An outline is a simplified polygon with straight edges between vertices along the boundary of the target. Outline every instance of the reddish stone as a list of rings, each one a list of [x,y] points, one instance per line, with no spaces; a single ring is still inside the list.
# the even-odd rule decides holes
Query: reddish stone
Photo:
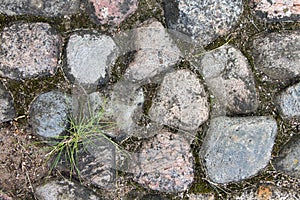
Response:
[[[94,14],[98,20],[97,21],[101,24],[113,24],[118,25],[128,17],[128,16],[136,11],[138,1],[136,0],[89,0],[89,1],[93,6],[94,11],[95,13]]]

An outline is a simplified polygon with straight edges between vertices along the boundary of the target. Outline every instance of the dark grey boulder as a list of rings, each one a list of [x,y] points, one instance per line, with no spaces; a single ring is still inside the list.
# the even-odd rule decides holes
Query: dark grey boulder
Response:
[[[207,1],[201,0],[164,0],[164,6],[165,16],[167,24],[169,29],[174,29],[183,33],[190,36],[202,45],[207,45],[219,36],[225,35],[237,22],[243,11],[243,1],[241,0],[228,1],[224,0]]]
[[[255,85],[253,74],[246,58],[238,49],[230,45],[224,45],[207,53],[206,53],[201,60],[199,69],[213,96],[213,100],[212,113],[214,116],[219,115],[224,115],[247,114],[255,111],[258,105],[258,103]]]
[[[61,44],[61,37],[48,23],[17,23],[5,28],[0,33],[0,75],[7,78],[14,79],[23,79],[32,78],[49,75],[53,75],[57,71]]]
[[[208,177],[214,182],[222,184],[232,182],[237,182],[255,175],[266,166],[271,158],[271,153],[274,143],[277,130],[277,125],[275,119],[268,117],[241,117],[237,118],[219,117],[211,120],[210,125],[203,143],[200,154],[203,160]]]
[[[274,80],[278,80],[284,83],[296,78],[300,76],[300,31],[286,31],[284,32],[274,33],[259,35],[254,38],[252,46],[252,51],[254,63],[255,68],[268,76]]]
[[[30,117],[29,122],[33,129],[36,134],[43,137],[47,138],[56,137],[62,134],[68,127],[69,121],[69,117],[71,106],[71,99],[67,95],[57,91],[53,91],[41,94],[30,104],[30,108],[29,113]]]
[[[11,120],[16,116],[16,112],[14,106],[13,98],[9,91],[7,91],[7,90],[1,82],[0,83],[0,123]]]
[[[276,103],[277,105],[281,116],[285,118],[295,118],[299,119],[300,117],[300,83],[297,84],[292,86],[288,88],[277,96],[276,99]]]
[[[50,181],[43,185],[40,185],[36,187],[35,196],[40,200],[56,200],[60,199],[69,200],[75,200],[73,199],[80,200],[96,200],[105,199],[98,196],[92,191],[87,188],[83,187],[83,186],[73,182],[67,180],[64,180],[60,181]]]
[[[284,145],[278,156],[274,161],[273,164],[277,170],[278,170],[291,176],[296,178],[300,178],[300,135],[298,134],[293,136],[292,136],[288,143]]]

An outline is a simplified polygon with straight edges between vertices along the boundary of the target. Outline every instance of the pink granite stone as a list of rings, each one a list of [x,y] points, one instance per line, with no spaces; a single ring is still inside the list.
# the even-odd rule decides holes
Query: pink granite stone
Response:
[[[128,16],[136,11],[138,2],[137,0],[89,0],[89,1],[92,5],[94,9],[94,15],[96,16],[97,20],[100,24],[111,24],[118,25],[128,17]]]

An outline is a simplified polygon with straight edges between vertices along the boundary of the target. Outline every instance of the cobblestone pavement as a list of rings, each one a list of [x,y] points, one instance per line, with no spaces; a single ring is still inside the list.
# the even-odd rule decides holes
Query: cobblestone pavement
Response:
[[[0,0],[0,138],[0,199],[37,199],[44,200],[67,199],[229,199],[300,199],[300,0],[282,0],[232,0],[113,0]]]

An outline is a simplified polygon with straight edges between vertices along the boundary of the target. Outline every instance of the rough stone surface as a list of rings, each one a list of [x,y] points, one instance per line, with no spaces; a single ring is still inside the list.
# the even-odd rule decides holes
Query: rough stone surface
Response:
[[[223,115],[243,114],[250,113],[255,111],[258,105],[254,79],[247,60],[239,50],[229,45],[225,45],[205,54],[201,61],[200,70],[204,79],[212,93],[215,99],[212,111],[214,115]]]
[[[29,122],[33,129],[35,133],[40,136],[48,138],[49,137],[54,137],[58,136],[63,133],[66,129],[68,124],[68,116],[70,112],[71,103],[69,98],[64,94],[60,92],[56,91],[52,91],[45,93],[41,94],[31,103],[29,112],[30,118]]]
[[[273,1],[267,0],[250,0],[250,5],[254,11],[256,15],[264,20],[271,22],[276,21],[290,22],[292,21],[299,22],[300,20],[300,1],[298,0],[271,0]]]
[[[13,200],[13,198],[4,193],[0,190],[0,199],[3,200]]]
[[[7,121],[9,121],[13,119],[16,115],[16,111],[15,111],[13,99],[11,95],[6,89],[2,83],[0,81],[0,123]]]
[[[125,74],[126,78],[134,82],[146,82],[150,79],[168,70],[179,61],[181,55],[180,51],[174,43],[169,35],[166,30],[160,22],[155,21],[145,26],[134,30],[134,47],[137,51],[134,61],[130,64]]]
[[[0,9],[0,13],[12,16],[15,15],[34,15],[48,17],[56,17],[66,15],[70,15],[75,14],[79,12],[80,0],[29,0],[31,1],[25,0],[1,0]]]
[[[79,200],[99,200],[103,198],[98,197],[95,193],[80,185],[66,180],[62,180],[64,181],[51,181],[45,184],[46,185],[41,185],[36,188],[36,190],[35,194],[39,200],[55,200],[59,199],[72,200],[74,199]]]
[[[297,84],[292,86],[288,88],[280,94],[277,96],[276,101],[281,115],[286,118],[300,118],[300,83]]]
[[[244,199],[251,200],[296,200],[300,199],[300,193],[296,191],[289,189],[280,188],[275,186],[266,184],[261,184],[263,185],[260,185],[256,188],[252,188],[244,191],[240,194],[232,196],[230,199],[237,200],[246,200]]]
[[[294,135],[290,140],[283,148],[280,153],[278,159],[277,157],[273,163],[273,164],[277,170],[278,170],[291,176],[296,178],[300,178],[300,135]]]
[[[70,38],[68,42],[67,49],[67,62],[68,66],[67,73],[74,82],[88,88],[96,88],[96,86],[105,84],[109,78],[110,68],[114,63],[117,57],[117,47],[113,40],[108,36],[104,35],[83,33],[82,34],[74,33]]]
[[[207,193],[209,194],[191,194],[187,195],[190,197],[187,199],[192,200],[214,200],[215,198],[213,194]]]
[[[206,138],[204,140],[200,155],[202,156],[207,174],[212,181],[218,183],[226,183],[240,181],[246,178],[253,176],[267,165],[271,157],[271,152],[273,147],[277,129],[276,121],[274,119],[267,117],[249,117],[239,118],[219,117],[211,120],[210,126],[207,132]]]
[[[153,190],[157,190],[167,192],[180,192],[186,190],[193,181],[194,174],[193,165],[193,159],[192,154],[190,151],[190,145],[181,134],[175,134],[168,132],[164,131],[159,133],[153,138],[142,144],[141,149],[138,155],[138,159],[139,167],[136,168],[134,180],[145,187]]]
[[[84,145],[87,150],[86,152],[81,152],[79,159],[81,161],[79,164],[80,175],[84,183],[88,185],[92,185],[96,187],[106,189],[110,189],[114,186],[115,176],[115,168],[116,170],[115,161],[115,147],[111,141],[107,140],[102,134],[96,134],[84,141]]]
[[[270,77],[270,78],[275,79],[282,81],[290,80],[299,76],[300,74],[300,33],[298,30],[293,32],[272,33],[265,35],[260,35],[254,39],[252,49],[255,68],[261,71]]]
[[[1,76],[13,79],[22,79],[54,74],[57,68],[61,42],[61,38],[53,29],[49,24],[43,23],[16,23],[9,27],[5,27],[3,31],[0,34],[0,74]]]
[[[201,44],[205,45],[211,42],[219,36],[225,35],[237,22],[239,18],[243,11],[243,1],[241,0],[228,1],[224,0],[207,1],[201,0],[164,0],[164,7],[167,24],[170,29],[174,29],[184,33],[191,36]]]
[[[163,81],[158,92],[157,96],[154,100],[149,112],[150,118],[155,121],[167,125],[181,129],[190,131],[195,130],[203,123],[208,119],[209,113],[209,109],[208,98],[203,86],[200,82],[196,75],[192,73],[188,70],[180,70],[168,74],[165,76]]]
[[[135,12],[137,8],[138,2],[137,0],[113,0],[115,1],[107,0],[88,0],[92,7],[93,13],[92,11],[91,16],[97,20],[95,21],[101,24],[118,25],[127,18],[127,17]]]

